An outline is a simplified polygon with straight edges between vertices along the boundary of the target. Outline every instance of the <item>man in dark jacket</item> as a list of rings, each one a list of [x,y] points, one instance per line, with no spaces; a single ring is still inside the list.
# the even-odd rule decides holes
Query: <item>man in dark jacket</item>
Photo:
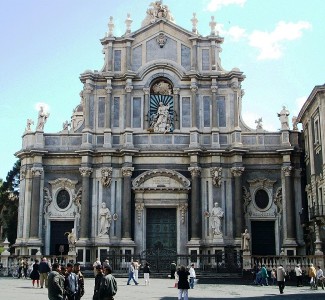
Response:
[[[64,284],[66,296],[68,300],[77,300],[78,295],[79,291],[78,281],[78,277],[73,271],[73,264],[69,263],[67,265],[67,270]]]
[[[99,291],[102,278],[103,278],[102,267],[101,265],[97,265],[95,268],[96,272],[95,281],[94,291],[93,300],[99,300]]]
[[[44,284],[45,284],[46,289],[48,286],[48,274],[51,270],[47,260],[44,256],[42,259],[42,260],[39,265],[40,281],[40,285],[42,289]]]
[[[80,265],[79,263],[75,263],[74,266],[74,273],[77,275],[78,279],[78,292],[75,298],[76,300],[80,300],[82,296],[83,296],[85,291],[84,288],[84,277],[80,270]]]
[[[99,290],[99,300],[114,300],[114,296],[116,295],[117,291],[117,283],[114,276],[110,273],[112,273],[112,268],[109,266],[108,266],[104,268],[104,275],[101,281],[100,287]]]
[[[49,300],[60,300],[64,299],[64,278],[60,273],[61,269],[59,264],[55,262],[52,266],[52,273],[51,271],[48,277],[48,296]]]

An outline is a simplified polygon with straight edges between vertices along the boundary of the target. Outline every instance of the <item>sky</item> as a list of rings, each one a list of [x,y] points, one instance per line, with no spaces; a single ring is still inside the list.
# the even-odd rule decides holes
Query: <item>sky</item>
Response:
[[[103,63],[102,45],[100,41],[108,30],[108,22],[111,15],[114,19],[114,36],[122,36],[126,31],[125,20],[129,12],[133,21],[131,28],[132,32],[139,29],[152,0],[55,0],[11,0],[1,2],[0,19],[0,123],[1,127],[0,152],[0,178],[5,179],[17,159],[14,154],[21,149],[22,137],[28,117],[36,123],[39,106],[43,105],[50,114],[44,129],[44,133],[55,133],[61,131],[63,122],[70,120],[73,110],[80,102],[79,94],[83,87],[78,76],[86,70],[101,70]],[[226,71],[236,67],[243,71],[246,78],[241,85],[245,92],[242,105],[243,121],[252,128],[256,128],[255,120],[262,118],[263,129],[276,132],[281,126],[277,114],[285,105],[290,113],[290,119],[297,114],[314,87],[325,83],[325,23],[324,18],[325,0],[271,0],[164,0],[175,19],[176,24],[190,31],[192,30],[191,20],[195,11],[198,21],[198,32],[203,36],[209,35],[211,16],[214,16],[220,36],[224,37],[221,56],[222,66]]]

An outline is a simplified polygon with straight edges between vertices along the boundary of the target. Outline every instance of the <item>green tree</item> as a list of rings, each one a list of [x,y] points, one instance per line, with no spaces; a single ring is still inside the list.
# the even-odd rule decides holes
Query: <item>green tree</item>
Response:
[[[1,235],[0,239],[4,240],[7,237],[10,244],[14,244],[17,236],[18,210],[19,200],[19,190],[20,176],[19,178],[20,170],[20,161],[17,161],[14,165],[11,171],[9,171],[6,177],[6,181],[0,181],[0,221]]]

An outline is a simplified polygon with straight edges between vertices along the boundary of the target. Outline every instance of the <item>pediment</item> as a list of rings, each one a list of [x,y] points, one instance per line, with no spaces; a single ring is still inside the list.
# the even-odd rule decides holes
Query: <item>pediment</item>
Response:
[[[157,169],[153,170],[150,170],[143,173],[134,179],[132,183],[134,190],[164,190],[168,189],[169,190],[188,190],[190,187],[190,181],[185,177],[181,174],[175,171],[166,169]]]

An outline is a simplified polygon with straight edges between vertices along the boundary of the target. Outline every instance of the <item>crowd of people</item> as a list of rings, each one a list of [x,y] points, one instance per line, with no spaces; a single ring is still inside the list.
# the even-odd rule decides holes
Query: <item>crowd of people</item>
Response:
[[[281,263],[277,268],[273,268],[267,271],[266,265],[262,264],[261,266],[255,265],[252,272],[254,277],[254,284],[264,286],[275,285],[276,281],[279,288],[280,294],[284,293],[285,284],[286,280],[290,279],[291,281],[291,276],[295,276],[296,282],[296,287],[303,287],[303,277],[304,275],[308,276],[309,280],[310,289],[318,289],[320,286],[324,291],[324,286],[325,278],[321,266],[317,265],[317,270],[311,262],[305,275],[302,270],[300,264],[296,264],[293,274],[289,274],[284,268]],[[269,278],[272,280],[269,282]]]

